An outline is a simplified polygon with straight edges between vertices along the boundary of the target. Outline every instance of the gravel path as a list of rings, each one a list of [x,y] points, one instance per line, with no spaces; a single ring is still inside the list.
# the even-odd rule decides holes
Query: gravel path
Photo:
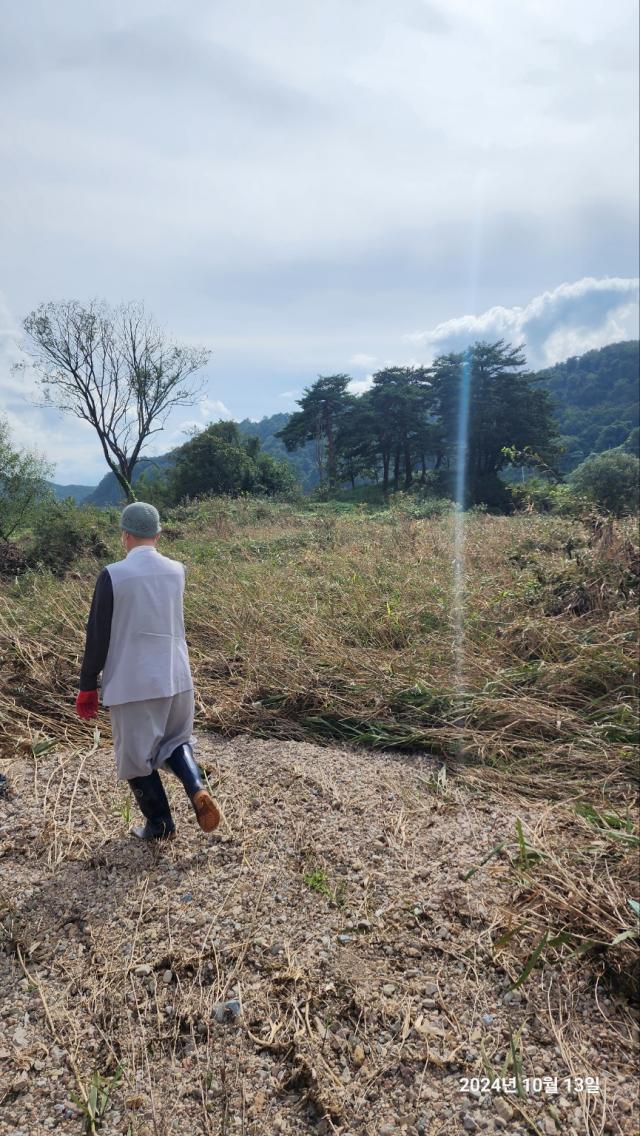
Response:
[[[496,855],[468,879],[462,878],[502,841],[512,841],[516,817],[529,824],[545,803],[521,801],[517,811],[461,775],[437,783],[429,758],[324,748],[306,743],[201,737],[198,752],[225,813],[222,827],[209,838],[198,830],[179,785],[167,780],[178,826],[177,841],[162,847],[140,846],[129,838],[128,792],[116,784],[109,750],[42,754],[0,763],[10,789],[0,804],[0,1134],[82,1133],[87,1109],[105,1109],[98,1131],[106,1136],[338,1133],[342,1136],[426,1136],[455,1133],[630,1134],[636,1131],[634,1051],[627,1004],[597,987],[584,963],[571,971],[539,968],[514,992],[494,948],[513,900],[514,884],[502,855]],[[513,1056],[524,1083],[522,1097],[512,1090]],[[588,1092],[579,1078],[599,1078],[598,1091]]]

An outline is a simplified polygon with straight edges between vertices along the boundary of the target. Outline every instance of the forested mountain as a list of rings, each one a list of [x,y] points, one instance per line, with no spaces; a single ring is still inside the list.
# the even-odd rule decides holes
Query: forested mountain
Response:
[[[67,485],[60,485],[49,481],[49,486],[57,500],[62,500],[71,497],[79,504],[92,494],[96,487],[91,486],[71,484]]]
[[[555,417],[565,446],[563,469],[571,470],[592,452],[601,452],[624,444],[633,429],[638,427],[638,410],[639,342],[635,340],[611,344],[578,357],[574,357],[536,374],[540,383],[549,390],[553,401]]]

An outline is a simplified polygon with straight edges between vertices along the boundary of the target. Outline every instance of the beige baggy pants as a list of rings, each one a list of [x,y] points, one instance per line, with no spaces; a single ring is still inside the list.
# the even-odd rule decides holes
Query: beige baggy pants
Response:
[[[177,746],[186,743],[193,744],[194,692],[190,689],[168,697],[117,704],[109,707],[115,752],[118,780],[124,780],[146,776],[163,765]]]

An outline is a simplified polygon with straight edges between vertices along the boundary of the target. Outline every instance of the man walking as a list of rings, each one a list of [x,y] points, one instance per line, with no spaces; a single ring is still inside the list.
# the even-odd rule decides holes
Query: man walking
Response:
[[[159,514],[153,505],[138,501],[127,506],[121,514],[120,527],[125,559],[107,566],[98,577],[89,616],[76,710],[79,718],[90,719],[98,714],[98,675],[102,672],[102,702],[110,711],[118,778],[128,781],[147,823],[132,830],[134,835],[146,841],[173,837],[175,827],[158,768],[168,768],[179,778],[192,803],[200,827],[208,833],[217,827],[220,817],[218,807],[203,785],[191,748],[194,713],[194,694],[183,620],[184,565],[160,554],[155,547],[161,530]]]

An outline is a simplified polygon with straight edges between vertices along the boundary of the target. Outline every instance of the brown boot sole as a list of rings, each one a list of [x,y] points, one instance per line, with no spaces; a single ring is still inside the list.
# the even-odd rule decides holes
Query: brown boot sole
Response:
[[[193,796],[193,805],[195,810],[198,823],[202,830],[206,832],[211,832],[217,828],[220,822],[221,816],[219,809],[214,800],[206,790],[200,790]]]

